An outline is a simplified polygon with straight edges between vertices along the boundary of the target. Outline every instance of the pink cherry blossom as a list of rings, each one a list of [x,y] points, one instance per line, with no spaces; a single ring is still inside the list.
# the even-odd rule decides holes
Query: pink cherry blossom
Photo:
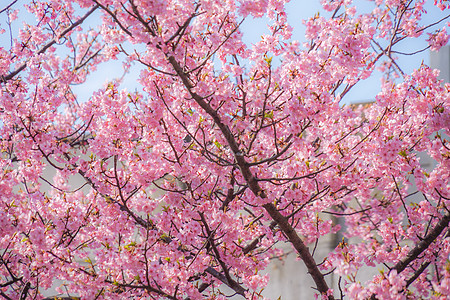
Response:
[[[78,1],[34,0],[21,7],[12,0],[2,12],[10,24],[0,30],[6,42],[0,45],[0,250],[0,295],[6,299],[43,299],[54,289],[61,295],[92,299],[228,299],[232,294],[249,299],[262,299],[270,278],[269,262],[285,255],[280,244],[288,243],[313,280],[317,299],[420,299],[433,297],[443,299],[449,294],[450,220],[449,208],[450,132],[450,86],[437,79],[439,71],[422,64],[409,74],[403,70],[398,57],[404,54],[400,42],[427,38],[433,52],[448,44],[448,35],[442,19],[432,26],[425,23],[426,1],[374,0],[369,10],[352,1],[320,1],[324,10],[304,21],[306,43],[295,42],[285,1],[208,0],[130,1],[106,0]],[[366,105],[343,105],[351,89],[374,74],[376,69],[384,75],[374,102]],[[269,30],[253,45],[244,44],[242,22],[263,17]],[[340,241],[323,251],[325,257],[319,259],[316,251],[323,241],[337,235]],[[449,8],[445,0],[433,3],[444,11]],[[426,156],[434,161],[429,167],[423,163]],[[371,278],[359,280],[367,273]]]

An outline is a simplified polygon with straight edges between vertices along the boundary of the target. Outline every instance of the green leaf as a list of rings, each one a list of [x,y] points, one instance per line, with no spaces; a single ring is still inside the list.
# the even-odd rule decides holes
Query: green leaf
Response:
[[[270,110],[270,112],[266,112],[264,116],[266,118],[268,118],[272,119],[274,115],[272,110],[271,112]]]
[[[408,155],[407,151],[405,150],[403,150],[398,153],[400,156],[401,156],[406,158]]]
[[[129,251],[133,249],[132,248],[136,246],[136,242],[133,242],[129,243],[130,244],[124,246],[125,249]]]
[[[273,57],[264,56],[266,57],[264,59],[269,67],[271,66],[272,60]]]
[[[435,110],[436,112],[441,114],[442,113],[444,112],[444,107],[441,105],[437,106],[436,105]]]

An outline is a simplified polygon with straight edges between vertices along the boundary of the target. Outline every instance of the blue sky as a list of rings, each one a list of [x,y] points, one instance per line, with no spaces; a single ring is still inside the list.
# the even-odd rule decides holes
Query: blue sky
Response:
[[[321,8],[319,0],[292,0],[287,6],[288,21],[294,28],[293,39],[304,42],[304,33],[305,27],[302,23],[303,20],[315,15],[319,10],[324,17],[330,14],[321,10]],[[102,87],[105,82],[121,75],[121,62],[117,61],[102,65],[96,72],[91,75],[87,83],[79,86],[74,87],[74,91],[80,96],[80,102],[83,102],[94,91]],[[344,99],[343,103],[349,103],[373,100],[380,89],[380,75],[375,75],[365,81],[358,83]],[[248,45],[257,42],[261,35],[268,32],[265,18],[259,19],[254,19],[250,17],[243,24],[241,28],[244,34],[244,42]],[[415,69],[419,67],[422,61],[429,63],[429,50],[418,55],[405,57],[401,58],[399,63],[406,72],[410,73]],[[433,0],[429,0],[426,6],[429,13],[424,19],[424,24],[432,23],[445,15],[432,5]],[[396,50],[408,52],[423,49],[426,45],[424,36],[422,39],[413,42],[409,41],[400,45],[401,48]],[[139,67],[135,67],[123,82],[122,87],[126,87],[130,90],[134,90],[138,86],[136,82]],[[364,11],[371,10],[373,3],[365,0],[355,0],[356,6]],[[21,18],[26,18],[25,9],[21,6],[29,1],[23,0],[19,0],[13,7],[21,9]],[[8,33],[0,36],[0,45],[9,48],[9,42]],[[5,12],[0,17],[1,28],[5,28],[8,31],[5,21]],[[13,32],[17,32],[20,23],[13,23]],[[1,9],[13,0],[3,1],[4,5],[0,7]],[[445,23],[438,26],[434,29],[442,28]],[[92,26],[96,25],[92,22]]]

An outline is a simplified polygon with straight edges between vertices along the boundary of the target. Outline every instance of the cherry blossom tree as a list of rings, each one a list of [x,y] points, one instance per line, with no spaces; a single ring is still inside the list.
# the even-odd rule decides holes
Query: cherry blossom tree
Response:
[[[272,258],[282,255],[279,243],[289,243],[314,281],[318,296],[324,299],[399,299],[428,298],[445,299],[450,293],[450,197],[449,186],[450,164],[450,85],[438,81],[437,72],[423,64],[410,75],[403,71],[397,60],[403,53],[400,43],[417,38],[427,39],[432,51],[448,43],[448,16],[429,24],[423,24],[425,0],[321,1],[325,11],[305,21],[307,43],[302,45],[291,38],[293,28],[288,23],[284,0],[35,0],[25,3],[15,0],[5,4],[0,14],[7,16],[8,26],[1,28],[0,69],[1,80],[0,109],[1,167],[0,200],[0,295],[6,299],[42,299],[42,292],[55,285],[56,278],[65,283],[56,287],[59,293],[89,299],[224,299],[232,294],[258,300],[269,278],[261,273]],[[343,99],[354,86],[374,75],[375,69],[384,73],[380,92],[371,106],[343,106]],[[92,83],[96,68],[115,59],[123,63],[124,76],[99,87],[87,98],[77,97],[73,87]],[[270,31],[251,47],[245,44],[240,26],[246,18],[268,18]],[[314,254],[317,244],[325,235],[338,233],[344,238],[323,260],[318,261]],[[361,268],[378,268],[384,269],[367,282],[359,282],[356,275]],[[138,66],[138,88],[127,90],[120,83]],[[426,153],[436,161],[436,167],[429,171],[420,166],[419,152]],[[444,12],[450,8],[447,0],[433,1]],[[340,284],[331,287],[328,278],[336,275]],[[21,25],[23,14],[35,16]]]

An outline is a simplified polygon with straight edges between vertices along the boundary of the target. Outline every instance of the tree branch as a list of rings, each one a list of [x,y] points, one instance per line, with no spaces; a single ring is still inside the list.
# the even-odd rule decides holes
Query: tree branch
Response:
[[[224,124],[218,114],[204,99],[204,98],[193,91],[194,86],[188,76],[173,56],[167,56],[167,58],[193,99],[214,121],[221,131],[227,141],[244,178],[253,194],[264,199],[268,197],[258,182],[251,172],[249,164],[245,160],[243,152],[241,152],[235,138],[228,126]],[[299,255],[305,263],[314,281],[319,292],[323,295],[328,295],[329,288],[325,280],[323,275],[318,268],[308,249],[296,232],[284,216],[283,217],[272,203],[267,203],[262,206],[269,214],[272,218],[277,223],[293,245]],[[335,299],[331,294],[328,297],[329,300]]]
[[[326,295],[329,289],[323,275],[318,268],[316,263],[309,250],[298,235],[293,227],[291,226],[286,217],[281,214],[272,203],[268,203],[263,205],[263,206],[272,218],[278,225],[283,232],[287,237],[290,243],[293,245],[297,252],[304,262],[309,272],[316,284],[317,288],[322,295]],[[327,299],[334,299],[334,297],[330,295]]]
[[[392,269],[396,270],[398,274],[407,268],[406,267],[420,255],[424,251],[431,245],[442,232],[446,228],[448,227],[450,220],[450,213],[447,213],[436,225],[423,240],[422,240],[408,253],[406,257],[397,263]]]

